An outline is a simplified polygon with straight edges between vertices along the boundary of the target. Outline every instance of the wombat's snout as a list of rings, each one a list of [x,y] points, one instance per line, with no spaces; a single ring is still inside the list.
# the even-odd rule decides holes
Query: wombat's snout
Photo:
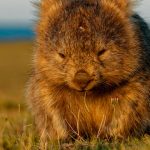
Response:
[[[89,74],[85,71],[84,70],[80,70],[77,72],[76,73],[74,77],[74,80],[73,80],[75,84],[79,87],[80,87],[81,90],[84,90],[92,80],[92,79]]]

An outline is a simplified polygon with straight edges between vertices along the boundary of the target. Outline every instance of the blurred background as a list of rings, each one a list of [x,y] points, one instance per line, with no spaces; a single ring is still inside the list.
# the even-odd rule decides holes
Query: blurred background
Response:
[[[13,109],[18,108],[18,105],[23,107],[24,101],[24,91],[26,82],[28,79],[28,73],[30,69],[33,45],[35,36],[34,30],[34,26],[37,19],[35,16],[36,9],[33,6],[31,0],[0,0],[0,110],[6,109]],[[145,19],[150,24],[150,11],[149,13],[150,5],[150,0],[141,0],[135,8],[135,11],[139,12]],[[32,0],[35,1],[37,0]]]
[[[19,107],[24,107],[24,94],[26,81],[27,81],[30,68],[33,45],[33,42],[35,37],[34,30],[34,26],[36,18],[34,15],[35,14],[35,10],[32,3],[31,4],[31,0],[0,0],[0,110],[4,111],[5,110],[8,112],[13,112],[10,110],[14,110]]]

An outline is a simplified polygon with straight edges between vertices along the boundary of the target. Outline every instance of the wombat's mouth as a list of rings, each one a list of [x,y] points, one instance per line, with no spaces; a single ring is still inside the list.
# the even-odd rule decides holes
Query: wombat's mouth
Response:
[[[79,92],[87,92],[92,91],[92,89],[98,84],[93,80],[89,80],[89,82],[85,83],[79,84],[75,82],[72,82],[68,83],[68,85],[70,88]]]
[[[114,85],[116,84],[109,85],[104,82],[99,83],[95,81],[96,82],[90,85],[89,83],[89,87],[88,85],[85,89],[78,88],[80,87],[72,86],[70,87],[69,85],[69,88],[79,93],[83,93],[81,94],[86,93],[87,93],[87,95],[93,94],[98,96],[100,95],[104,95],[110,93],[116,89],[116,87],[117,89],[119,85]]]

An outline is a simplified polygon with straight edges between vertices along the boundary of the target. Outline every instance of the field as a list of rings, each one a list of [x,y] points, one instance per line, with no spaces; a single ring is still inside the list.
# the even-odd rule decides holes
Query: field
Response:
[[[28,112],[24,97],[25,85],[28,79],[29,74],[31,66],[32,49],[33,45],[32,42],[18,42],[14,43],[1,43],[0,46],[0,150],[39,150],[39,138],[36,133],[35,128],[34,122],[29,112]],[[125,142],[120,142],[116,141],[109,143],[106,141],[102,141],[94,139],[90,141],[86,141],[78,140],[74,143],[63,144],[62,147],[59,142],[55,143],[49,143],[49,149],[55,150],[59,149],[74,150],[129,150],[150,150],[150,138],[147,134],[141,139],[129,139]]]

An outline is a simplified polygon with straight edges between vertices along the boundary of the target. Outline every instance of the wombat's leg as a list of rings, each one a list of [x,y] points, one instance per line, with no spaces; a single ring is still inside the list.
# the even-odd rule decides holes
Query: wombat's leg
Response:
[[[60,110],[63,108],[56,106],[58,105],[52,105],[57,103],[52,98],[51,93],[47,86],[45,84],[41,84],[44,86],[42,87],[37,84],[36,85],[32,84],[31,84],[28,90],[29,91],[28,95],[30,110],[31,108],[33,116],[35,119],[35,123],[41,138],[41,141],[47,141],[47,139],[52,140],[65,139],[67,136],[67,129],[64,118],[62,116],[63,110]],[[34,88],[34,87],[38,87],[39,88]]]
[[[53,143],[59,140],[65,140],[67,137],[68,136],[66,128],[64,122],[59,115],[58,115],[56,110],[52,110],[50,114],[46,115],[40,113],[40,116],[39,114],[35,116],[35,120],[37,127],[38,130],[40,135],[40,147],[42,147],[42,150],[47,148],[48,142],[52,142]],[[54,114],[51,113],[53,112]]]
[[[44,114],[43,116],[41,112],[39,113],[36,112],[34,115],[36,127],[37,128],[40,140],[39,147],[40,145],[39,149],[42,150],[47,150],[47,146],[48,140],[47,131],[46,118]]]
[[[110,136],[116,138],[122,138],[130,136],[131,132],[132,132],[133,135],[138,136],[144,133],[149,123],[149,108],[146,97],[146,91],[143,90],[142,87],[137,87],[136,85],[136,88],[129,89],[129,88],[123,93],[128,93],[122,97],[118,98],[115,103],[112,103],[113,109],[113,116],[111,124],[110,123],[109,134]]]

